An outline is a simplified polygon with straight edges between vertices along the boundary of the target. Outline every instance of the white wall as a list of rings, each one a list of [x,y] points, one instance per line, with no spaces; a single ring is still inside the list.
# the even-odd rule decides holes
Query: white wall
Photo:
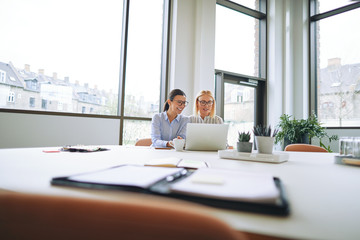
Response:
[[[210,90],[214,92],[214,66],[215,44],[215,16],[216,0],[175,0],[173,8],[172,42],[171,55],[171,61],[170,82],[169,86],[170,90],[174,88],[181,88],[187,95],[187,99],[190,103],[188,107],[184,110],[183,114],[190,115],[193,113],[193,102],[197,94],[201,90]]]
[[[45,115],[8,113],[0,112],[0,148],[29,147],[37,147],[58,146],[82,144],[91,145],[97,145],[101,144],[108,145],[115,145],[119,144],[119,128],[120,124],[119,120],[100,118],[73,117]]]

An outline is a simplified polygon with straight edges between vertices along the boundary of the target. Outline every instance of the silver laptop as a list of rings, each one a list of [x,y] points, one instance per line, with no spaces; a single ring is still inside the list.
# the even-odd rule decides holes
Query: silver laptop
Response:
[[[188,123],[186,131],[186,138],[185,149],[188,150],[211,151],[223,150],[226,149],[227,141],[228,129],[229,125],[225,124],[208,124]]]

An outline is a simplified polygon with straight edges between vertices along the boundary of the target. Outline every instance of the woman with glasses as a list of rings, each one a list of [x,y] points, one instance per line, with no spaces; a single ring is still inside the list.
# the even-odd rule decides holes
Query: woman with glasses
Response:
[[[195,110],[194,109],[195,114],[191,116],[190,117],[190,122],[193,123],[198,123],[219,124],[223,124],[223,119],[215,114],[215,100],[211,91],[205,90],[203,90],[197,95],[194,106]]]
[[[181,113],[188,103],[186,100],[186,95],[181,89],[175,89],[170,92],[167,100],[164,105],[164,111],[160,113],[153,116],[151,126],[151,132],[152,146],[157,147],[173,147],[173,142],[171,141],[175,138],[185,138],[186,130],[186,125],[189,121],[188,117],[181,115]]]

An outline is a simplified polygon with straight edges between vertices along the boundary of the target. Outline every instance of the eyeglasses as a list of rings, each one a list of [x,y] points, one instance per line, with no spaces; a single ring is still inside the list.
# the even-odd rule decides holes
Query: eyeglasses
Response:
[[[208,101],[203,101],[205,100],[200,101],[198,100],[202,106],[209,105],[209,106],[213,105],[214,102],[212,100]]]
[[[188,101],[175,100],[177,101],[174,101],[178,104],[176,105],[183,106],[181,105],[187,106],[188,105]]]

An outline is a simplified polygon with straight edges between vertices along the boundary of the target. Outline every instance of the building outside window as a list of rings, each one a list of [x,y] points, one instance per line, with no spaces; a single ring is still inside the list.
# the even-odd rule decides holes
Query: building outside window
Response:
[[[256,101],[257,93],[260,89],[264,87],[266,78],[266,8],[266,1],[259,0],[247,1],[243,0],[233,1],[218,0],[216,8],[216,34],[215,45],[216,91],[217,108],[225,123],[229,124],[228,144],[236,146],[238,131],[247,131],[251,132],[254,124],[262,122],[263,117],[256,117],[256,111],[261,112],[262,107],[262,101]]]
[[[346,127],[360,127],[360,44],[360,31],[357,30],[356,23],[360,22],[360,2],[340,0],[338,1],[310,0],[311,40],[312,45],[311,54],[311,68],[312,97],[311,95],[312,108],[317,114],[320,121],[324,126],[329,127],[341,128]]]

